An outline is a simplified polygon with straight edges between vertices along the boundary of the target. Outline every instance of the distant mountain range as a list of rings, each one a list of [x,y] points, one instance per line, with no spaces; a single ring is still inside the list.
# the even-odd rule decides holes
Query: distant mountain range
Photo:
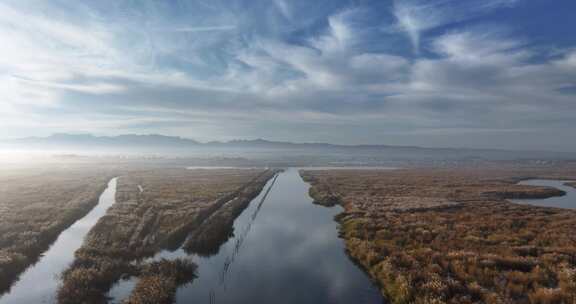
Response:
[[[391,149],[414,150],[456,151],[469,150],[478,150],[476,149],[444,148],[426,148],[414,146],[367,145],[343,145],[323,143],[298,143],[279,141],[273,141],[261,139],[249,140],[245,140],[241,139],[222,142],[220,141],[214,141],[202,143],[195,140],[181,137],[152,134],[147,135],[127,134],[115,136],[97,136],[89,134],[76,134],[59,133],[46,137],[29,137],[4,141],[4,143],[31,146],[60,146],[65,147],[70,146],[111,147],[139,147],[188,148],[221,147],[269,149],[290,149],[303,150],[314,149],[351,150],[374,150]]]
[[[153,134],[149,135],[140,135],[130,134],[115,136],[96,136],[88,134],[65,134],[61,133],[45,137],[30,137],[5,141],[2,145],[34,149],[51,149],[60,150],[71,149],[75,151],[97,151],[102,150],[122,152],[127,151],[155,152],[160,153],[170,151],[217,151],[221,153],[231,151],[256,151],[272,153],[280,151],[291,152],[286,154],[292,156],[296,154],[310,156],[343,155],[365,159],[369,158],[406,159],[466,159],[475,158],[498,159],[535,158],[556,159],[576,159],[576,155],[572,153],[537,151],[518,151],[487,149],[450,148],[431,148],[412,146],[369,145],[342,145],[322,143],[298,143],[266,140],[262,139],[250,140],[233,140],[225,142],[216,141],[203,143],[186,138]]]
[[[89,134],[71,134],[59,133],[46,137],[29,137],[8,141],[8,143],[21,145],[38,146],[85,146],[118,147],[132,147],[136,146],[143,147],[157,147],[161,146],[172,147],[186,147],[200,144],[195,140],[178,137],[159,135],[154,134],[148,135],[140,135],[130,134],[115,136],[96,136]]]

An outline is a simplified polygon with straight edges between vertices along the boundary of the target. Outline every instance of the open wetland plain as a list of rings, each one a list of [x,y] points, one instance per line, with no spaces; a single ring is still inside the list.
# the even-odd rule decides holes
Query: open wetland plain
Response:
[[[148,165],[78,165],[4,170],[0,176],[0,246],[1,304],[48,303],[124,304],[165,303],[386,303],[397,304],[469,303],[574,304],[576,300],[576,168],[573,164],[534,166],[503,163],[489,166],[463,166],[447,168],[265,168],[199,167]]]

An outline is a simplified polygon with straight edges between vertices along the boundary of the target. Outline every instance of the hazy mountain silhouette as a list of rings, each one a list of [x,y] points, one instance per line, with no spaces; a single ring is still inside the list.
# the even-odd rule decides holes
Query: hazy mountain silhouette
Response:
[[[153,147],[157,146],[182,147],[193,146],[200,143],[191,139],[169,136],[153,134],[147,135],[142,135],[130,134],[115,136],[96,136],[89,134],[73,134],[59,133],[46,137],[30,137],[12,140],[10,143],[37,146],[74,146],[83,145],[109,147],[127,147],[142,146]]]
[[[323,143],[300,143],[266,140],[262,139],[248,140],[233,140],[224,142],[216,141],[202,143],[192,139],[154,134],[146,135],[129,134],[116,136],[96,136],[89,134],[70,134],[60,133],[45,137],[30,137],[6,141],[5,144],[32,149],[64,149],[69,148],[79,151],[97,150],[102,149],[121,152],[138,150],[147,152],[188,151],[218,151],[219,153],[233,151],[260,151],[282,155],[281,151],[288,152],[283,154],[292,156],[297,155],[315,156],[322,157],[328,155],[347,155],[351,157],[366,159],[373,157],[395,159],[456,159],[475,158],[498,159],[531,158],[559,159],[576,158],[573,153],[538,151],[519,151],[487,149],[451,148],[432,148],[413,146],[370,145],[343,145]]]
[[[218,147],[269,149],[324,150],[324,149],[337,150],[369,150],[398,149],[407,151],[416,150],[450,151],[465,150],[481,150],[475,149],[441,148],[428,148],[413,146],[369,145],[343,145],[323,143],[299,143],[280,141],[274,141],[262,139],[247,140],[243,139],[232,140],[223,142],[219,141],[214,141],[202,143],[192,139],[155,134],[143,135],[129,134],[114,136],[95,136],[91,134],[76,134],[58,133],[47,137],[29,137],[11,140],[5,142],[16,144],[35,146],[90,146],[113,147],[132,147],[136,146],[145,147],[182,148],[186,147],[193,148],[197,148]]]

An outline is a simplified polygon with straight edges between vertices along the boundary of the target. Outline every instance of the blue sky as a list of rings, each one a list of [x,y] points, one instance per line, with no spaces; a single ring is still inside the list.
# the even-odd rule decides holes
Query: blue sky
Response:
[[[0,138],[68,132],[107,135],[126,133],[159,133],[208,140],[261,137],[275,140],[314,141],[352,144],[361,143],[558,150],[575,151],[576,107],[576,2],[572,0],[355,0],[249,0],[125,1],[1,0],[0,8]]]

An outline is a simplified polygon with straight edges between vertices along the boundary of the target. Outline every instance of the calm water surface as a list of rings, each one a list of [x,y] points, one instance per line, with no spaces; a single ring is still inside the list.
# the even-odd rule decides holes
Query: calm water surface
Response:
[[[342,211],[339,207],[328,208],[312,204],[312,200],[308,195],[309,185],[302,181],[296,169],[290,169],[279,175],[274,185],[271,180],[263,191],[237,219],[234,224],[234,236],[222,245],[218,253],[210,257],[193,256],[193,260],[198,264],[198,277],[190,284],[180,288],[177,293],[177,303],[328,303],[332,304],[343,303],[384,303],[377,289],[360,269],[354,265],[345,253],[343,240],[337,236],[337,224],[332,217]],[[120,282],[109,294],[118,301],[126,297],[136,283],[132,280]],[[156,258],[172,258],[188,256],[181,250],[174,252],[162,252]]]
[[[12,287],[10,291],[0,298],[0,304],[54,303],[56,290],[60,281],[58,277],[74,259],[74,253],[81,245],[87,233],[98,220],[115,201],[116,185],[116,178],[109,182],[107,189],[100,196],[98,205],[91,210],[86,216],[76,222],[66,230],[60,234],[55,242],[38,262],[21,274],[19,281]]]
[[[576,209],[576,188],[569,186],[564,184],[569,181],[563,180],[551,180],[534,179],[523,181],[517,184],[523,185],[540,186],[552,187],[566,192],[565,196],[558,197],[554,197],[543,199],[529,199],[513,200],[517,203],[528,204],[547,207],[554,207],[572,209]]]

